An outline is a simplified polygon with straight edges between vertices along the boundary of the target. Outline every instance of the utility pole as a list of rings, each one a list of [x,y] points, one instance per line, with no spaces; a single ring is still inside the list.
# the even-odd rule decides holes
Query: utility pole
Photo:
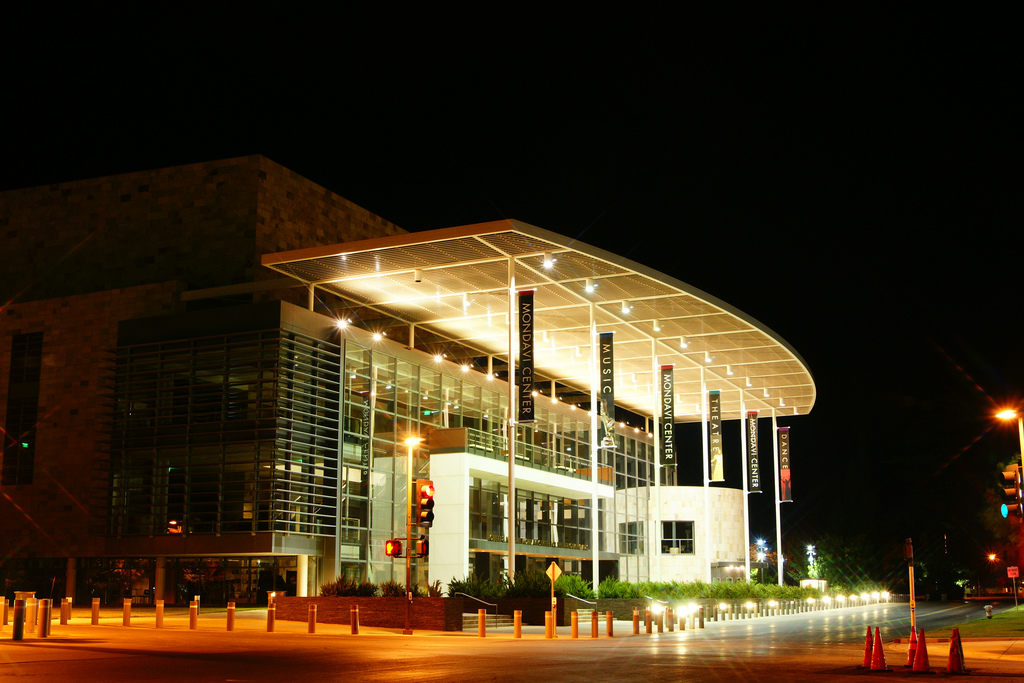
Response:
[[[911,625],[912,633],[916,633],[916,604],[914,580],[914,567],[912,539],[908,538],[905,541],[905,557],[908,561],[909,571],[909,588],[910,594],[909,598]]]

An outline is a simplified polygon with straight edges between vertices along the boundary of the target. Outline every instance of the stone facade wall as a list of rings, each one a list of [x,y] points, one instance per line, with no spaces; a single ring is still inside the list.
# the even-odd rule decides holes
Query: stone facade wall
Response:
[[[111,389],[110,352],[116,345],[118,321],[159,312],[173,313],[178,307],[179,283],[168,282],[49,300],[8,305],[0,314],[0,376],[8,375],[13,335],[40,332],[44,333],[33,484],[1,487],[0,517],[3,521],[3,556],[60,557],[102,554],[108,474],[110,407],[106,397]],[[5,424],[8,386],[6,381],[0,382],[0,424]]]

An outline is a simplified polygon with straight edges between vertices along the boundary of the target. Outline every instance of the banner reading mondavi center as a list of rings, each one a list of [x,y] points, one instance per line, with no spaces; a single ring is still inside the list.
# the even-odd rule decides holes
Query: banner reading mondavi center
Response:
[[[519,351],[518,414],[517,421],[522,424],[536,421],[534,398],[533,394],[535,381],[534,372],[534,290],[518,291],[518,317]]]
[[[661,465],[676,465],[676,458],[674,436],[674,365],[661,365],[660,372],[661,419],[660,423],[661,435]]]
[[[762,492],[759,468],[758,443],[758,411],[748,411],[746,420],[747,426],[747,447],[748,469],[748,493],[758,493]]]
[[[721,413],[721,396],[719,390],[711,390],[708,394],[709,451],[710,461],[710,481],[717,482],[724,481],[723,449]]]

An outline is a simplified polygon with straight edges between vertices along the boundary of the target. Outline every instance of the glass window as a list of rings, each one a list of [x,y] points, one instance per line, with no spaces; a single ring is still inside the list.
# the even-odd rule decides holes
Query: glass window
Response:
[[[663,525],[662,554],[694,554],[694,521],[664,521]]]

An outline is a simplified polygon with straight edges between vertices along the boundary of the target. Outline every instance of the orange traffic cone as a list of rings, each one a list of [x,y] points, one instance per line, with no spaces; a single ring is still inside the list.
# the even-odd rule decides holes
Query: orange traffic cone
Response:
[[[867,629],[864,648],[864,654],[862,663],[860,668],[870,669],[872,658],[872,639],[871,628],[869,625]]]
[[[910,667],[914,666],[915,657],[918,645],[916,631],[912,628],[908,653],[908,657],[905,666]]]
[[[875,631],[872,658],[870,670],[880,670],[885,671],[889,670],[886,664],[881,640],[879,627],[875,627]]]
[[[921,628],[917,651],[914,661],[913,672],[930,672],[930,668],[928,656],[924,629]]]
[[[964,665],[962,647],[958,628],[954,628],[951,639],[946,673],[961,674],[965,674],[966,670]]]

